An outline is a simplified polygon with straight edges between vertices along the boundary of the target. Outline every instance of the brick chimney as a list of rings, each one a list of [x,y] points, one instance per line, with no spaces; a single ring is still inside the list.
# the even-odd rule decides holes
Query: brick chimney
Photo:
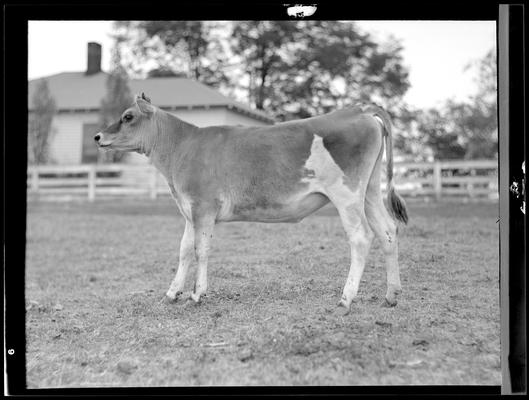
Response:
[[[95,42],[89,42],[87,50],[87,69],[85,74],[88,75],[96,74],[101,72],[101,56],[102,52],[100,44]]]

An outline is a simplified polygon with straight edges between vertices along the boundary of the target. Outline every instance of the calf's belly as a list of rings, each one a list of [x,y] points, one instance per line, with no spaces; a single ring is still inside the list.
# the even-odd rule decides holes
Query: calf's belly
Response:
[[[297,222],[319,209],[329,202],[328,197],[320,193],[310,193],[298,198],[283,202],[266,202],[266,204],[256,204],[252,206],[246,206],[242,208],[235,206],[230,214],[219,220],[221,221],[242,221],[265,222],[273,223],[276,222]]]

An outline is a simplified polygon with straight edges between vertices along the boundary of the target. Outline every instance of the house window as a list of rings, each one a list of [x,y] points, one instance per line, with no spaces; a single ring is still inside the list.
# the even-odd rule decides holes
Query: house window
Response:
[[[83,131],[82,154],[82,163],[97,163],[99,156],[99,152],[94,140],[95,135],[99,129],[99,125],[96,123],[84,123],[83,126]]]

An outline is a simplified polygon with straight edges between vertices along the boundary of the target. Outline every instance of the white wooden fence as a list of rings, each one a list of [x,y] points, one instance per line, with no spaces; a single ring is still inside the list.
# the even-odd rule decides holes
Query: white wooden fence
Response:
[[[28,196],[33,197],[69,198],[84,197],[93,202],[97,198],[113,196],[137,196],[155,199],[161,195],[170,195],[170,191],[164,177],[151,165],[107,164],[91,164],[89,165],[63,166],[29,166],[27,173]],[[493,199],[498,198],[498,162],[494,160],[473,160],[471,161],[443,161],[412,163],[404,162],[395,164],[395,186],[400,194],[413,197],[430,196],[439,199],[446,196],[475,197],[485,197]],[[383,168],[383,177],[385,180],[385,168]],[[381,188],[385,190],[384,180]]]

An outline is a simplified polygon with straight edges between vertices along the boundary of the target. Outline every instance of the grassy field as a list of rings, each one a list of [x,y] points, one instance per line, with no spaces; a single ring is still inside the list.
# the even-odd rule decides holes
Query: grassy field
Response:
[[[497,204],[409,203],[410,224],[400,229],[400,261],[403,290],[396,308],[381,308],[385,292],[385,271],[382,253],[376,240],[371,250],[358,297],[349,315],[343,317],[336,309],[349,267],[349,250],[339,218],[327,208],[297,224],[230,223],[217,226],[210,259],[208,295],[201,305],[160,303],[174,275],[178,257],[178,244],[185,225],[172,200],[98,201],[93,204],[32,202],[28,205],[26,279],[27,388],[66,387],[230,385],[374,385],[501,384]],[[195,270],[191,268],[187,285],[190,291]]]

